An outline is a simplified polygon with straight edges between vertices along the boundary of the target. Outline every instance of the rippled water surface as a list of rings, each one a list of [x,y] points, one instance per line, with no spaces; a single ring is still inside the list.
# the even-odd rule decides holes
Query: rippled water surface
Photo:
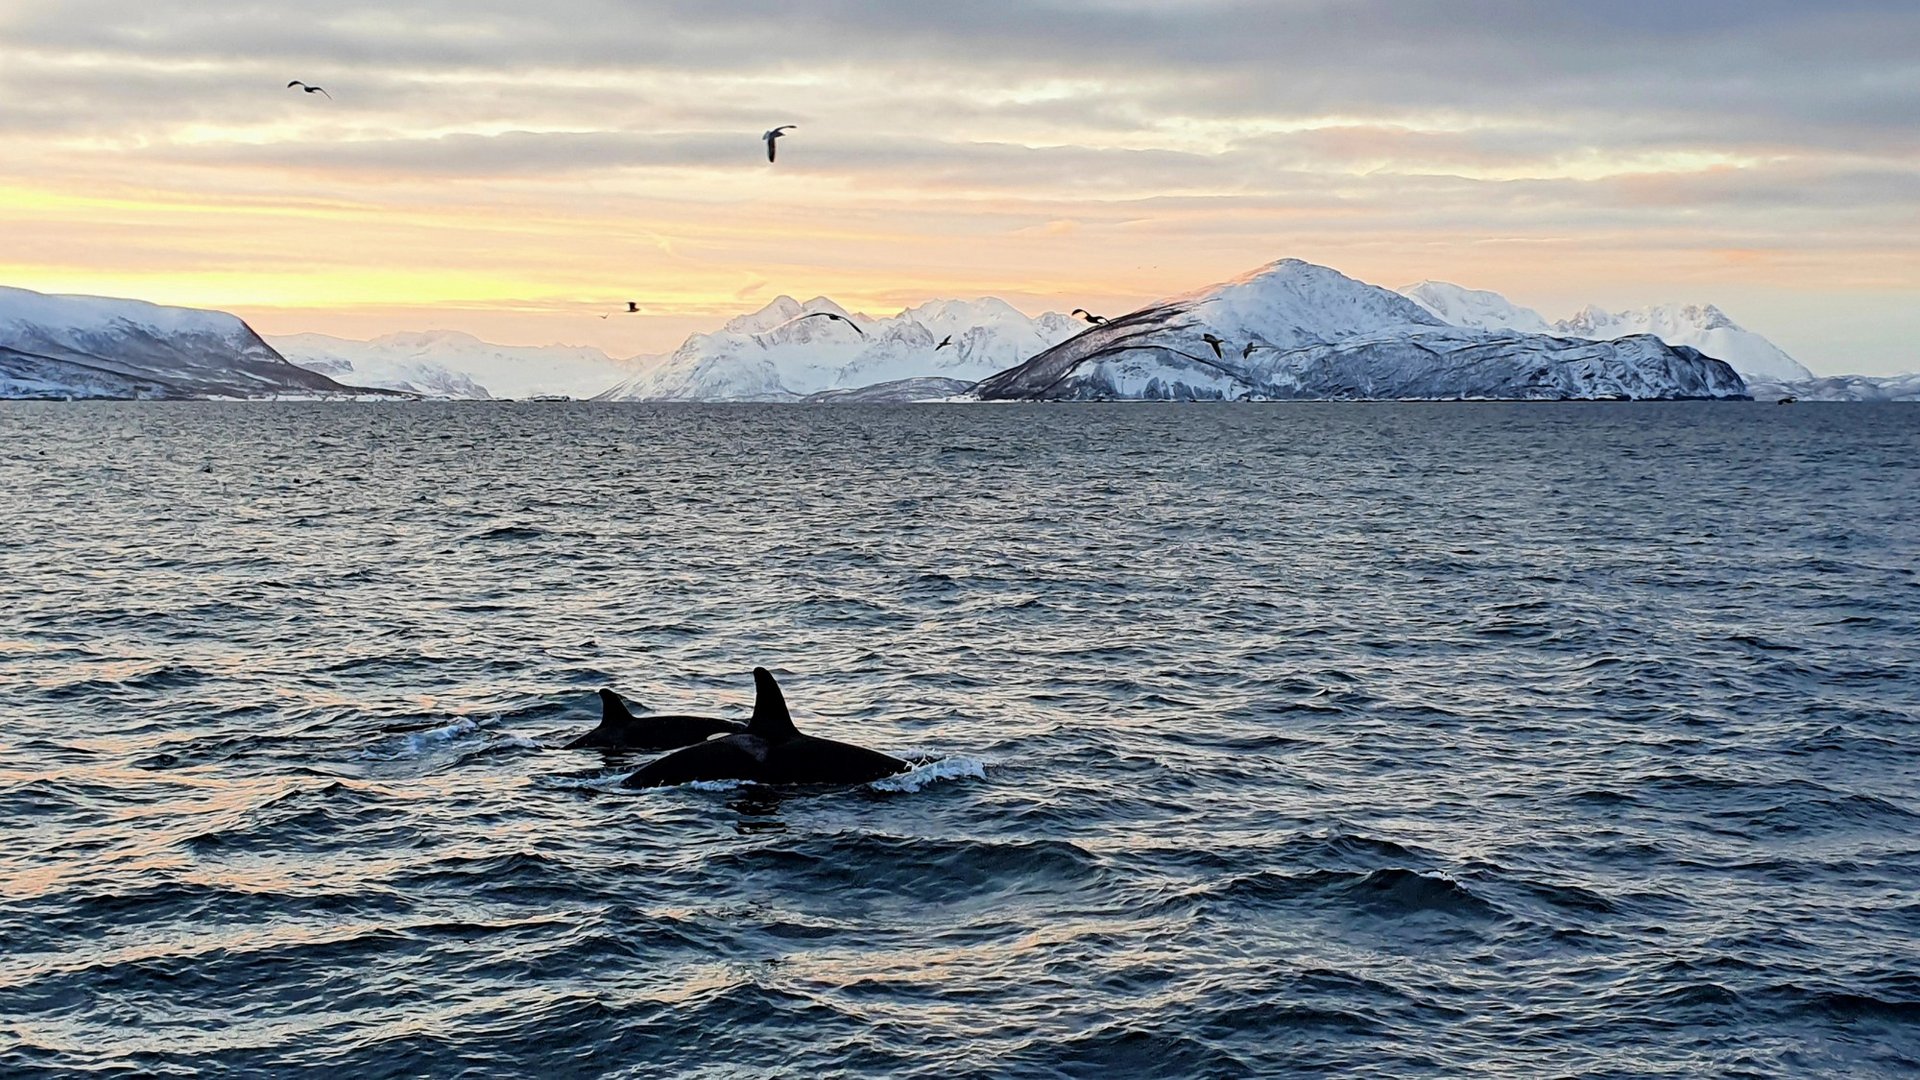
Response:
[[[760,408],[563,405],[12,404],[0,416],[0,1073],[334,1071],[339,1075],[1393,1075],[1900,1074],[1920,1067],[1920,406],[1673,405]],[[595,722],[603,684],[652,709],[744,715],[755,664],[779,673],[801,728],[927,762],[903,781],[846,791],[619,790],[641,758],[554,749]]]

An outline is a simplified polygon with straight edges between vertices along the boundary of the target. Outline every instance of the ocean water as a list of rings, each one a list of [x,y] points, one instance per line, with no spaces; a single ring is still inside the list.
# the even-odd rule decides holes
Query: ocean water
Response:
[[[1715,404],[831,407],[12,403],[0,419],[0,1074],[621,1076],[1901,1075],[1920,1066],[1920,407]],[[641,760],[554,748],[594,723],[601,685],[648,709],[745,715],[755,664],[777,672],[801,728],[922,761],[907,779],[852,790],[618,789]]]

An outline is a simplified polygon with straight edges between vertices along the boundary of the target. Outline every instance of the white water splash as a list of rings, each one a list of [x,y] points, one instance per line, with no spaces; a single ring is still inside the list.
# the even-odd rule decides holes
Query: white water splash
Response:
[[[680,786],[695,790],[713,792],[727,792],[749,786],[749,781],[734,779],[723,779],[719,780],[708,780],[692,781]]]
[[[362,751],[359,756],[365,759],[392,760],[419,756],[430,753],[451,742],[471,736],[480,730],[481,724],[473,719],[463,718],[440,727],[424,729],[387,739]]]
[[[922,763],[907,772],[873,782],[869,787],[878,791],[914,793],[931,784],[948,780],[985,778],[985,764],[977,759],[962,757],[946,757]]]
[[[490,750],[503,749],[546,749],[547,745],[537,740],[528,737],[516,735],[502,735],[494,738],[486,748]]]
[[[621,782],[632,773],[632,769],[615,769],[601,774],[566,776],[562,775],[536,776],[533,780],[534,784],[541,787],[572,790],[594,790],[606,792],[622,791]]]

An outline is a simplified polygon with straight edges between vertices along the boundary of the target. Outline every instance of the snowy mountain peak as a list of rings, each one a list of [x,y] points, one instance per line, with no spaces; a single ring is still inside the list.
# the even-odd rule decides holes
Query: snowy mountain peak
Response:
[[[848,311],[825,296],[801,304],[783,296],[759,312],[729,320],[718,332],[692,335],[669,356],[653,359],[640,374],[599,395],[608,400],[790,401],[825,390],[861,388],[877,383],[930,378],[972,382],[1013,365],[1084,328],[1079,323],[1054,312],[1030,319],[1002,299],[932,300],[885,319]],[[860,331],[840,320],[800,318],[810,313],[832,313],[854,321]]]
[[[1672,345],[1688,345],[1707,355],[1726,361],[1744,376],[1774,380],[1795,380],[1812,378],[1811,372],[1766,338],[1741,327],[1716,306],[1668,304],[1612,313],[1592,304],[1556,326],[1558,332],[1585,338],[1607,340],[1639,334],[1651,334]]]
[[[1194,297],[1204,298],[1218,293],[1254,289],[1265,291],[1357,288],[1365,291],[1378,288],[1355,280],[1334,269],[1295,258],[1282,258],[1223,282],[1184,294],[1177,298]]]
[[[806,313],[829,313],[855,318],[861,321],[869,321],[869,317],[862,313],[856,314],[849,311],[834,301],[824,296],[816,296],[801,305]]]
[[[792,297],[782,294],[755,312],[734,317],[722,325],[721,332],[727,333],[748,334],[766,331],[804,313],[804,308]]]
[[[1643,335],[1614,342],[1577,341],[1507,329],[1451,326],[1412,299],[1300,260],[1285,258],[1227,282],[1157,302],[1085,331],[1015,368],[982,381],[974,392],[986,400],[1158,399],[1193,400],[1248,398],[1419,399],[1487,398],[1541,400],[1608,398],[1741,397],[1745,390],[1728,365]],[[1496,297],[1480,297],[1481,308],[1513,311]]]
[[[917,306],[904,309],[902,315],[930,329],[949,330],[974,326],[983,323],[1026,322],[1029,318],[1004,300],[990,296],[968,300],[955,299],[928,301]]]
[[[1390,328],[1446,325],[1420,305],[1396,293],[1349,277],[1336,270],[1290,257],[1276,261],[1228,281],[1157,302],[1149,308],[1178,308],[1202,315],[1217,335],[1235,341],[1252,341],[1267,347],[1289,348]]]
[[[1511,303],[1498,293],[1468,289],[1442,282],[1425,282],[1399,290],[1450,325],[1487,329],[1506,329],[1607,341],[1648,334],[1670,345],[1692,347],[1707,356],[1727,362],[1744,377],[1780,381],[1811,379],[1811,373],[1771,341],[1738,325],[1717,306],[1668,304],[1615,313],[1591,304],[1569,317],[1549,325],[1537,312]]]
[[[1487,329],[1512,329],[1530,333],[1552,333],[1554,328],[1537,311],[1513,304],[1500,294],[1489,291],[1468,289],[1451,283],[1428,280],[1397,290],[1438,318],[1451,325]]]
[[[1604,328],[1612,325],[1616,318],[1612,314],[1597,306],[1589,304],[1570,317],[1559,321],[1556,325],[1561,330],[1584,337],[1593,337]]]

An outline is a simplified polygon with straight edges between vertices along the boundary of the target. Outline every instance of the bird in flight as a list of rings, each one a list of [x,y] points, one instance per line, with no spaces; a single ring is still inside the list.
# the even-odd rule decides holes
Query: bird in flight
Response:
[[[788,325],[813,318],[824,317],[834,321],[845,323],[863,338],[865,334],[857,325],[844,316],[830,312],[816,312],[800,316],[782,325]]]
[[[1088,323],[1094,325],[1104,324],[1108,321],[1105,317],[1092,314],[1082,309],[1075,308],[1070,314],[1082,317]]]
[[[641,310],[637,302],[629,301],[628,300],[626,312],[629,313],[637,313]]]
[[[934,351],[938,351],[953,344],[951,335],[947,335],[940,343],[936,345]]]
[[[765,132],[762,137],[766,143],[768,159],[770,163],[775,161],[776,155],[776,141],[788,131],[794,129],[798,125],[784,125]]]
[[[1221,339],[1209,332],[1202,335],[1202,340],[1210,346],[1215,353],[1217,358],[1222,358],[1221,346],[1225,343]]]
[[[288,88],[300,88],[306,93],[310,94],[317,93],[321,94],[331,100],[331,95],[322,87],[315,85],[309,85],[295,79],[287,84]]]
[[[1276,350],[1277,352],[1278,347],[1254,342],[1249,342],[1244,348],[1241,355],[1244,359],[1249,358],[1254,351],[1261,349]]]

